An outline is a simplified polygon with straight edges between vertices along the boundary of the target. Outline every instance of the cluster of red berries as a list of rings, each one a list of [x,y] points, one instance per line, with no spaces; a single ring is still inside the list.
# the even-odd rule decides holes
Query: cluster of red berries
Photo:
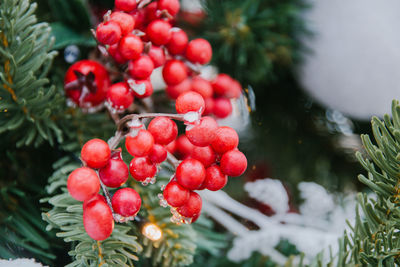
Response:
[[[100,179],[105,186],[112,188],[117,188],[123,185],[127,180],[129,176],[128,168],[121,157],[121,149],[111,151],[107,143],[99,139],[93,139],[85,143],[81,151],[81,159],[86,166],[74,170],[69,176],[67,182],[67,188],[71,196],[78,201],[83,201],[83,223],[86,231],[90,237],[96,240],[103,240],[107,238],[111,235],[114,225],[114,219],[112,210],[108,205],[104,196],[98,194],[100,189]],[[127,221],[135,217],[139,211],[141,206],[141,199],[138,193],[134,189],[126,187],[117,190],[112,197],[111,202],[112,208],[118,219],[119,222]]]

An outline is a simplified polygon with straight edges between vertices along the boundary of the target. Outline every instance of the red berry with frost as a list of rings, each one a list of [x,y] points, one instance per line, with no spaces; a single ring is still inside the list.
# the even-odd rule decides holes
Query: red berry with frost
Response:
[[[204,99],[211,98],[213,94],[213,89],[210,82],[198,76],[192,79],[191,90],[192,90],[200,94]]]
[[[108,52],[113,58],[117,64],[125,64],[127,61],[122,55],[119,51],[118,48],[118,44],[116,44],[109,46],[108,51]]]
[[[136,136],[133,137],[128,135],[126,138],[125,145],[127,150],[130,155],[137,157],[141,157],[145,156],[149,154],[154,144],[154,139],[152,135],[149,131],[142,129],[141,129]]]
[[[202,206],[202,200],[200,196],[200,195],[195,192],[190,192],[190,195],[188,201],[182,206],[178,208],[177,209],[178,213],[183,216],[185,217],[192,218],[197,218],[200,214]]]
[[[133,178],[138,181],[143,181],[147,178],[155,176],[157,171],[156,165],[147,157],[135,157],[130,163],[129,170]]]
[[[216,133],[215,139],[212,141],[211,145],[215,152],[222,154],[226,152],[234,149],[238,146],[239,140],[238,134],[236,132],[233,128],[226,126],[221,126],[223,127],[219,127]]]
[[[153,135],[155,142],[163,145],[167,145],[175,139],[176,139],[178,133],[178,129],[176,123],[170,119],[166,117],[156,117],[149,123],[148,127],[148,131]]]
[[[137,59],[129,62],[129,67],[128,65],[129,72],[132,77],[136,79],[142,80],[146,79],[150,76],[153,71],[154,67],[154,64],[150,57],[146,55],[142,55]]]
[[[164,198],[170,206],[175,207],[179,207],[183,205],[189,200],[190,194],[190,190],[187,189],[183,187],[178,183],[175,181],[170,181],[166,186],[163,192],[163,196]]]
[[[118,12],[112,12],[110,16],[110,20],[115,22],[118,23],[121,29],[122,36],[123,35],[127,35],[127,34],[132,32],[134,28],[135,24],[135,22],[132,16],[126,13],[116,11]]]
[[[164,51],[162,48],[155,46],[151,46],[150,51],[149,49],[148,55],[151,59],[153,61],[154,67],[155,68],[157,68],[165,64],[166,60]]]
[[[213,80],[212,84],[214,91],[217,95],[226,96],[231,90],[233,84],[233,80],[229,75],[221,73],[222,74],[218,74],[214,81]]]
[[[99,200],[105,202],[103,203],[107,203],[105,197],[103,195],[97,194],[95,195],[89,199],[85,200],[83,203],[83,211],[90,202]]]
[[[174,16],[179,12],[180,6],[179,0],[159,0],[158,3],[158,10],[166,10],[172,16]]]
[[[179,55],[184,53],[187,45],[188,43],[188,37],[186,33],[182,30],[181,29],[177,29],[172,31],[170,40],[166,46],[168,50],[168,52],[172,55]]]
[[[213,191],[217,191],[223,188],[227,183],[228,179],[227,175],[223,173],[218,165],[214,165],[206,169],[206,173],[205,186],[208,190]]]
[[[127,180],[129,176],[129,172],[128,167],[122,159],[119,152],[117,155],[113,155],[106,166],[103,168],[99,170],[99,176],[104,185],[109,186],[107,187],[115,188],[119,187],[124,184]]]
[[[223,173],[229,176],[236,177],[234,176],[239,176],[244,173],[247,167],[247,160],[244,154],[238,150],[237,149],[226,152],[222,155],[220,162],[220,166]]]
[[[211,117],[206,116],[201,118],[199,124],[192,125],[188,125],[186,129],[186,135],[190,142],[197,146],[203,147],[211,144],[215,137],[216,132],[218,128],[218,123]]]
[[[184,81],[187,77],[187,68],[183,62],[178,60],[173,59],[166,62],[162,72],[164,81],[168,85],[176,85]]]
[[[144,98],[152,95],[154,90],[151,82],[149,79],[144,79],[146,80],[136,80],[135,83],[138,87],[134,88],[132,88],[134,96],[138,98]]]
[[[172,99],[177,99],[179,95],[185,92],[190,91],[191,87],[191,81],[190,79],[186,79],[180,83],[176,85],[168,85],[166,88],[166,94]]]
[[[203,112],[205,107],[205,103],[203,97],[199,94],[195,92],[191,91],[189,91],[181,94],[176,100],[175,106],[176,108],[177,113],[184,114],[192,111],[197,112],[201,111],[202,114]]]
[[[110,148],[106,142],[100,139],[92,139],[87,142],[86,142],[82,148],[81,153],[81,159],[85,162],[88,167],[98,169],[96,168],[101,168],[105,166],[108,162],[110,158],[111,152]]]
[[[79,201],[84,201],[91,198],[98,193],[100,188],[100,184],[99,179],[96,172],[89,168],[85,167],[81,167],[73,171],[69,176],[67,182],[67,187],[68,191],[73,198]]]
[[[186,58],[190,61],[194,63],[205,64],[209,62],[211,60],[212,56],[212,49],[210,44],[207,40],[200,38],[192,40],[188,43],[186,50]]]
[[[232,105],[230,100],[226,98],[215,98],[214,101],[213,113],[216,117],[221,118],[225,118],[229,116],[232,112]]]
[[[93,239],[98,241],[107,239],[111,234],[113,230],[114,226],[114,222],[112,212],[110,208],[104,201],[100,200],[94,200],[86,204],[83,210],[83,223],[85,230],[89,236]]]
[[[199,161],[195,159],[184,159],[179,165],[176,170],[176,177],[179,184],[188,189],[193,190],[197,189],[203,182],[205,178],[205,169],[203,164]]]
[[[160,163],[166,160],[167,156],[167,149],[163,146],[158,144],[154,144],[154,145],[148,156],[150,160],[154,163]]]
[[[193,151],[193,150],[195,147],[189,140],[186,135],[182,134],[176,140],[176,149],[179,154],[183,157],[185,157],[190,156]]]
[[[130,60],[134,60],[140,57],[144,47],[143,44],[142,40],[137,36],[133,34],[129,33],[120,40],[119,44],[118,49],[120,53],[125,59]]]
[[[132,11],[136,8],[137,2],[136,0],[115,0],[115,8],[116,8],[123,11],[128,12]]]
[[[112,107],[118,110],[122,110],[127,108],[132,104],[134,99],[132,94],[127,84],[123,82],[122,82],[114,84],[110,87],[107,93],[107,99],[109,103],[110,103]]]
[[[168,22],[161,20],[154,20],[147,26],[146,33],[147,36],[152,43],[158,46],[163,45],[168,43],[171,37],[171,26]]]
[[[212,146],[199,147],[197,146],[192,150],[191,157],[198,160],[203,164],[205,168],[209,167],[211,164],[215,163],[216,157],[216,155],[214,151],[211,147]]]
[[[121,39],[122,33],[121,29],[118,23],[110,20],[110,21],[105,22],[98,25],[96,31],[96,38],[101,44],[106,45],[112,45],[117,43]]]
[[[120,215],[124,217],[128,217],[137,216],[135,215],[139,212],[141,205],[141,198],[140,196],[134,189],[130,188],[123,188],[116,191],[112,198],[112,206],[114,211]]]

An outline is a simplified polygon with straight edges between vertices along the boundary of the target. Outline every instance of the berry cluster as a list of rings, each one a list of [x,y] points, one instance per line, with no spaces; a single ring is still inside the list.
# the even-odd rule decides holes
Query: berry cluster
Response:
[[[83,146],[81,152],[81,159],[85,166],[74,170],[69,176],[67,182],[67,188],[71,196],[78,201],[83,201],[83,221],[85,229],[89,236],[96,240],[103,240],[107,238],[111,235],[114,224],[114,219],[120,222],[123,222],[134,218],[140,209],[141,203],[141,199],[138,193],[132,188],[122,188],[117,190],[112,197],[111,203],[107,203],[106,197],[98,194],[100,187],[100,179],[104,186],[112,188],[117,188],[123,185],[127,180],[129,176],[128,168],[121,157],[121,149],[111,151],[107,143],[99,139],[92,139]]]

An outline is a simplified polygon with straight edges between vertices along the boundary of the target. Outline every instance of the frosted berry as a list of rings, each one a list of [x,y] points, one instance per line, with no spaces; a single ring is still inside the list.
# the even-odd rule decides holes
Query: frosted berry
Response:
[[[149,158],[145,157],[135,157],[130,163],[129,169],[132,176],[135,180],[139,181],[143,181],[147,178],[152,177],[154,177],[157,171],[156,165],[152,162],[151,162]]]
[[[154,118],[149,124],[148,127],[148,131],[153,135],[155,142],[159,144],[166,145],[173,141],[175,139],[176,139],[178,133],[178,129],[176,123],[170,119],[166,117],[156,117],[158,118]]]
[[[167,156],[167,149],[163,146],[158,144],[154,144],[154,145],[148,156],[150,160],[154,163],[160,163],[166,160]]]
[[[168,11],[168,13],[172,16],[174,16],[179,12],[180,6],[179,0],[159,0],[158,3],[158,9],[160,10],[164,10]]]
[[[218,128],[218,123],[211,117],[205,116],[207,117],[202,117],[199,123],[199,124],[192,125],[188,125],[186,129],[186,135],[187,137],[194,145],[202,147],[206,146],[211,144],[215,137],[216,132]]]
[[[168,43],[171,37],[171,26],[168,22],[161,20],[153,20],[147,27],[146,32],[147,36],[152,43],[158,46],[163,45]]]
[[[112,107],[118,110],[122,110],[127,108],[132,104],[134,99],[132,94],[127,84],[123,82],[122,82],[114,84],[110,87],[107,93],[107,100],[108,100]]]
[[[143,86],[144,90],[144,92],[140,92],[140,93],[134,89],[133,90],[134,96],[138,98],[144,98],[152,95],[154,90],[151,82],[149,79],[144,79],[146,80],[136,80],[135,83],[136,85]]]
[[[95,171],[89,168],[85,167],[81,167],[73,171],[69,176],[67,182],[67,187],[68,191],[73,198],[79,201],[84,201],[89,199],[99,192],[100,186],[99,179]]]
[[[83,223],[85,230],[89,236],[93,239],[98,241],[107,239],[111,234],[113,230],[114,226],[114,222],[111,209],[109,207],[104,201],[100,200],[94,200],[86,204],[83,210]]]
[[[212,85],[215,93],[222,96],[226,96],[228,93],[228,96],[233,84],[233,80],[229,75],[221,73],[220,75],[219,73],[213,82]]]
[[[182,61],[176,60],[169,60],[165,65],[162,72],[164,81],[168,85],[176,85],[184,81],[187,77],[187,68]]]
[[[195,159],[190,159],[190,158],[182,161],[179,165],[176,170],[176,177],[179,184],[188,189],[193,190],[197,189],[203,182],[205,178],[205,169],[203,164],[199,161]]]
[[[170,40],[166,46],[168,50],[168,52],[172,55],[179,55],[184,53],[187,45],[188,43],[188,37],[186,33],[182,30],[180,29],[176,29],[178,30],[172,31]]]
[[[150,57],[146,55],[142,55],[137,59],[129,62],[129,67],[128,65],[129,72],[132,77],[136,79],[142,80],[146,79],[150,76],[153,71],[154,67],[154,64]]]
[[[122,36],[123,35],[127,35],[127,34],[132,32],[134,28],[135,24],[135,22],[132,16],[126,13],[122,12],[112,12],[110,16],[110,20],[115,22],[118,23],[121,29]]]
[[[176,149],[177,151],[183,158],[191,155],[192,152],[195,147],[189,140],[185,134],[181,135],[176,139]]]
[[[82,148],[81,153],[81,159],[85,162],[88,167],[95,168],[101,168],[105,166],[108,162],[110,158],[111,152],[109,147],[107,143],[104,141],[100,139],[92,139],[87,142],[86,142]]]
[[[235,149],[224,153],[220,161],[220,166],[223,173],[229,176],[233,176],[233,177],[242,175],[243,174],[247,167],[247,160],[244,154],[238,150]]]
[[[177,99],[177,97],[181,94],[185,92],[190,91],[191,87],[191,83],[190,79],[186,79],[180,83],[176,85],[168,85],[166,88],[166,94],[172,99]]]
[[[140,196],[134,189],[130,188],[123,188],[116,191],[112,198],[112,206],[114,211],[122,216],[126,217],[130,217],[135,216],[139,212],[141,205],[141,200]]]
[[[223,173],[218,165],[214,165],[206,169],[206,173],[205,186],[208,190],[213,191],[217,191],[223,188],[227,183],[228,179],[227,175]]]
[[[201,111],[201,113],[203,112],[205,107],[205,103],[203,97],[199,94],[195,92],[191,91],[187,92],[185,92],[180,95],[179,96],[176,101],[175,105],[177,113],[184,114],[191,111],[197,112]]]
[[[163,192],[163,196],[164,198],[170,206],[175,207],[179,207],[185,204],[189,199],[190,195],[190,191],[187,189],[183,187],[178,183],[175,181],[170,181],[166,186]]]
[[[200,195],[195,192],[190,192],[190,195],[188,201],[182,206],[178,208],[177,209],[177,210],[182,216],[190,218],[197,218],[200,214],[202,206],[202,200],[200,196]]]
[[[128,12],[132,11],[136,8],[137,2],[136,0],[115,0],[115,8],[116,8],[123,11]]]
[[[126,137],[125,145],[127,150],[129,154],[136,157],[140,157],[145,156],[149,154],[154,144],[154,139],[152,135],[149,131],[141,129],[135,137],[129,136]]]
[[[118,49],[120,53],[125,59],[130,60],[134,60],[138,58],[141,54],[143,50],[143,43],[141,39],[135,35],[130,33],[125,36],[120,40],[119,44]]]
[[[119,187],[124,184],[127,180],[129,176],[129,172],[128,167],[125,163],[121,158],[119,152],[118,155],[112,157],[109,161],[107,165],[103,168],[99,170],[99,176],[104,185],[109,186],[107,187],[115,188]]]
[[[233,128],[227,126],[223,126],[218,128],[215,139],[212,141],[211,145],[215,152],[222,154],[228,151],[232,150],[238,146],[239,140],[238,134],[236,132]]]
[[[213,89],[210,82],[198,76],[192,79],[191,90],[192,90],[200,94],[204,99],[211,98],[213,95]]]
[[[165,64],[166,60],[164,51],[162,48],[155,46],[151,46],[150,51],[149,49],[148,55],[151,59],[153,61],[154,67],[155,68],[157,68]]]
[[[201,147],[195,146],[193,150],[192,149],[191,157],[200,161],[204,166],[206,168],[208,167],[215,162],[216,158],[216,155],[213,149],[209,146]]]
[[[210,44],[207,40],[200,38],[192,40],[188,43],[186,50],[186,58],[190,61],[194,63],[205,64],[209,62],[211,60],[212,56],[212,49]]]
[[[229,99],[225,98],[215,98],[214,101],[213,112],[216,117],[221,118],[225,118],[229,116],[232,112],[232,105]]]
[[[96,31],[96,38],[101,44],[106,45],[112,45],[118,43],[118,42],[121,38],[122,34],[121,28],[117,22],[113,21],[109,21],[105,22],[98,25]]]

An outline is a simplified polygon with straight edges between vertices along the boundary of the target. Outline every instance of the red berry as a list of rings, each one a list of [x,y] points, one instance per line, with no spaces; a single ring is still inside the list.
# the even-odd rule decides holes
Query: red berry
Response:
[[[104,240],[108,238],[111,234],[113,230],[114,226],[114,222],[111,209],[109,207],[104,201],[100,200],[89,201],[85,207],[83,211],[83,223],[85,230],[90,237],[95,240]]]
[[[96,31],[96,38],[101,44],[108,45],[116,44],[121,38],[122,34],[121,32],[121,28],[117,22],[113,21],[109,21],[105,22],[98,25]]]
[[[110,159],[108,164],[103,168],[99,170],[99,176],[101,180],[104,184],[105,185],[112,188],[116,188],[119,187],[124,184],[127,180],[129,176],[129,171],[127,166],[123,160],[121,159],[120,155],[113,157]]]
[[[243,174],[247,167],[247,160],[244,154],[238,150],[232,150],[223,154],[223,155],[220,162],[221,169],[223,173],[229,176],[233,176],[233,177],[242,175]]]
[[[137,135],[135,137],[129,136],[126,137],[125,145],[127,150],[130,155],[137,157],[141,157],[145,156],[149,154],[154,144],[154,139],[152,135],[149,131],[142,129],[141,129]]]
[[[97,175],[95,171],[89,168],[85,167],[81,167],[73,171],[69,176],[67,182],[67,188],[71,196],[75,199],[79,201],[84,201],[89,199],[99,192],[100,187],[100,183]]]
[[[180,83],[186,79],[188,74],[187,73],[187,68],[182,61],[176,60],[171,60],[167,61],[164,67],[162,72],[164,80],[167,85],[176,85]]]
[[[158,46],[163,45],[168,43],[171,37],[171,26],[168,22],[161,20],[153,20],[147,27],[146,32],[147,36],[152,43]]]
[[[210,44],[207,40],[200,38],[192,40],[188,43],[186,50],[186,58],[190,61],[194,63],[206,64],[207,63],[211,60],[212,56],[212,49]]]
[[[88,199],[84,201],[82,206],[84,210],[89,203],[93,201],[99,200],[105,202],[103,203],[107,203],[105,197],[103,195],[97,194],[95,195],[89,199]]]
[[[186,79],[180,83],[176,85],[168,85],[166,88],[166,94],[172,99],[177,99],[177,97],[181,94],[190,90],[191,88],[191,83],[190,79]]]
[[[181,156],[184,157],[190,156],[193,151],[193,150],[195,147],[189,140],[186,135],[182,134],[176,140],[176,149]]]
[[[205,186],[208,190],[213,191],[217,191],[223,188],[227,183],[228,179],[227,175],[223,173],[218,165],[214,165],[206,169],[206,173]]]
[[[121,29],[122,36],[123,35],[127,35],[127,34],[132,32],[134,28],[135,24],[135,22],[132,16],[126,13],[122,12],[112,12],[110,16],[110,20],[115,22],[118,23]]]
[[[144,31],[144,28],[146,16],[146,10],[144,9],[137,9],[130,12],[128,13],[134,18],[135,24],[135,28],[140,30]]]
[[[237,89],[238,91],[237,85],[234,81],[229,75],[221,73],[222,74],[218,74],[212,84],[214,91],[217,95],[224,96],[230,98],[235,97],[237,94]]]
[[[160,163],[166,160],[167,156],[167,149],[163,146],[155,143],[148,157],[154,163]]]
[[[141,54],[143,50],[143,43],[141,39],[135,35],[130,33],[123,37],[119,43],[118,49],[120,53],[125,59],[130,60],[134,60],[138,58]]]
[[[188,189],[193,190],[197,189],[203,182],[205,178],[205,169],[202,163],[199,161],[195,159],[184,159],[179,165],[176,170],[176,177],[179,184]]]
[[[178,183],[175,181],[170,181],[166,186],[163,192],[164,199],[165,199],[170,206],[175,207],[179,207],[185,204],[188,200],[190,196],[190,191],[187,189],[183,187]]]
[[[147,79],[151,74],[153,72],[154,66],[153,62],[149,56],[145,55],[141,55],[138,59],[129,62],[129,67],[128,65],[130,75],[134,78],[144,80],[142,79]]]
[[[165,147],[169,153],[174,154],[176,151],[177,144],[176,140],[174,140],[167,145]]]
[[[188,138],[194,145],[202,147],[206,146],[211,144],[215,137],[216,132],[218,128],[218,123],[211,117],[206,116],[206,117],[201,118],[199,124],[195,125],[188,125],[186,129],[186,135]]]
[[[190,196],[187,202],[182,206],[177,209],[177,210],[182,216],[190,218],[197,218],[200,214],[202,206],[202,200],[200,196],[200,195],[195,192],[190,192]]]
[[[242,88],[240,84],[237,80],[233,80],[232,87],[232,89],[228,92],[226,94],[227,97],[230,98],[239,98],[242,93]]]
[[[160,18],[160,15],[158,11],[158,6],[156,1],[155,1],[153,2],[152,2],[145,7],[145,14],[146,22],[149,23]]]
[[[221,126],[223,127],[219,127],[216,133],[215,139],[212,141],[211,145],[215,152],[222,154],[228,151],[232,150],[238,146],[239,140],[238,134],[236,132],[233,128],[226,126]]]
[[[184,114],[191,111],[197,112],[201,111],[202,114],[204,112],[205,104],[203,97],[199,94],[195,92],[191,91],[188,92],[185,92],[180,95],[179,96],[176,101],[175,105],[177,113]]]
[[[214,151],[210,146],[201,147],[195,146],[191,154],[191,157],[200,161],[204,166],[206,168],[208,167],[215,162],[216,159],[216,155]]]
[[[200,94],[204,99],[211,98],[213,94],[213,89],[210,82],[198,76],[192,79],[191,90],[192,90]]]
[[[214,98],[214,103],[213,112],[216,117],[221,118],[225,118],[231,114],[232,112],[232,105],[229,99],[225,98],[216,98],[215,100]]]
[[[171,38],[167,45],[168,52],[172,55],[176,55],[183,54],[185,51],[186,47],[188,43],[188,37],[186,33],[182,30],[180,29],[175,30],[177,31],[172,31],[171,36]]]
[[[205,109],[203,115],[209,115],[213,113],[214,105],[214,99],[212,98],[206,98],[205,100],[204,98],[205,104]]]
[[[167,145],[175,139],[176,139],[178,133],[178,129],[176,123],[170,119],[166,117],[157,117],[152,120],[148,126],[148,131],[153,135],[155,142],[163,145]]]
[[[87,142],[86,142],[82,148],[81,153],[81,159],[85,162],[88,167],[95,168],[101,168],[105,166],[108,162],[110,158],[111,152],[109,147],[107,143],[104,141],[100,139],[92,139]]]
[[[141,200],[140,196],[134,189],[130,188],[123,188],[116,191],[112,198],[112,206],[114,211],[122,216],[126,217],[137,216],[135,215],[139,212],[141,205]]]
[[[172,16],[174,16],[179,12],[180,6],[179,0],[159,0],[158,3],[158,9],[160,10],[164,10],[168,11],[168,13]]]
[[[151,81],[148,79],[144,79],[146,80],[136,80],[135,83],[140,86],[141,85],[143,84],[144,88],[144,92],[143,94],[139,94],[136,90],[133,90],[134,96],[138,98],[144,98],[152,95],[153,93],[153,87]]]
[[[69,67],[66,73],[64,81],[65,88],[66,94],[70,99],[81,107],[88,103],[92,105],[97,105],[104,101],[106,97],[106,93],[110,84],[109,76],[106,69],[100,63],[90,60],[82,60],[75,63]],[[85,88],[90,89],[85,92]],[[87,94],[82,97],[82,93]],[[92,75],[94,75],[94,84],[93,79]]]
[[[109,46],[108,51],[109,53],[113,58],[117,64],[125,64],[127,61],[122,55],[119,51],[118,48],[118,44],[114,44],[114,45]]]
[[[151,59],[153,61],[154,67],[155,68],[157,68],[165,64],[166,60],[164,51],[162,48],[155,46],[151,46],[150,51],[149,49],[148,55]]]
[[[157,171],[156,165],[150,161],[150,159],[146,157],[135,157],[130,163],[129,169],[132,176],[135,180],[139,181],[143,181],[147,178],[152,177],[154,177]]]
[[[114,84],[110,87],[107,93],[107,98],[112,107],[116,109],[121,110],[128,108],[133,102],[134,98],[133,99],[133,95],[130,90],[126,83],[122,82]]]
[[[128,12],[132,11],[136,8],[137,2],[136,0],[115,0],[115,8],[116,8],[123,11]]]

